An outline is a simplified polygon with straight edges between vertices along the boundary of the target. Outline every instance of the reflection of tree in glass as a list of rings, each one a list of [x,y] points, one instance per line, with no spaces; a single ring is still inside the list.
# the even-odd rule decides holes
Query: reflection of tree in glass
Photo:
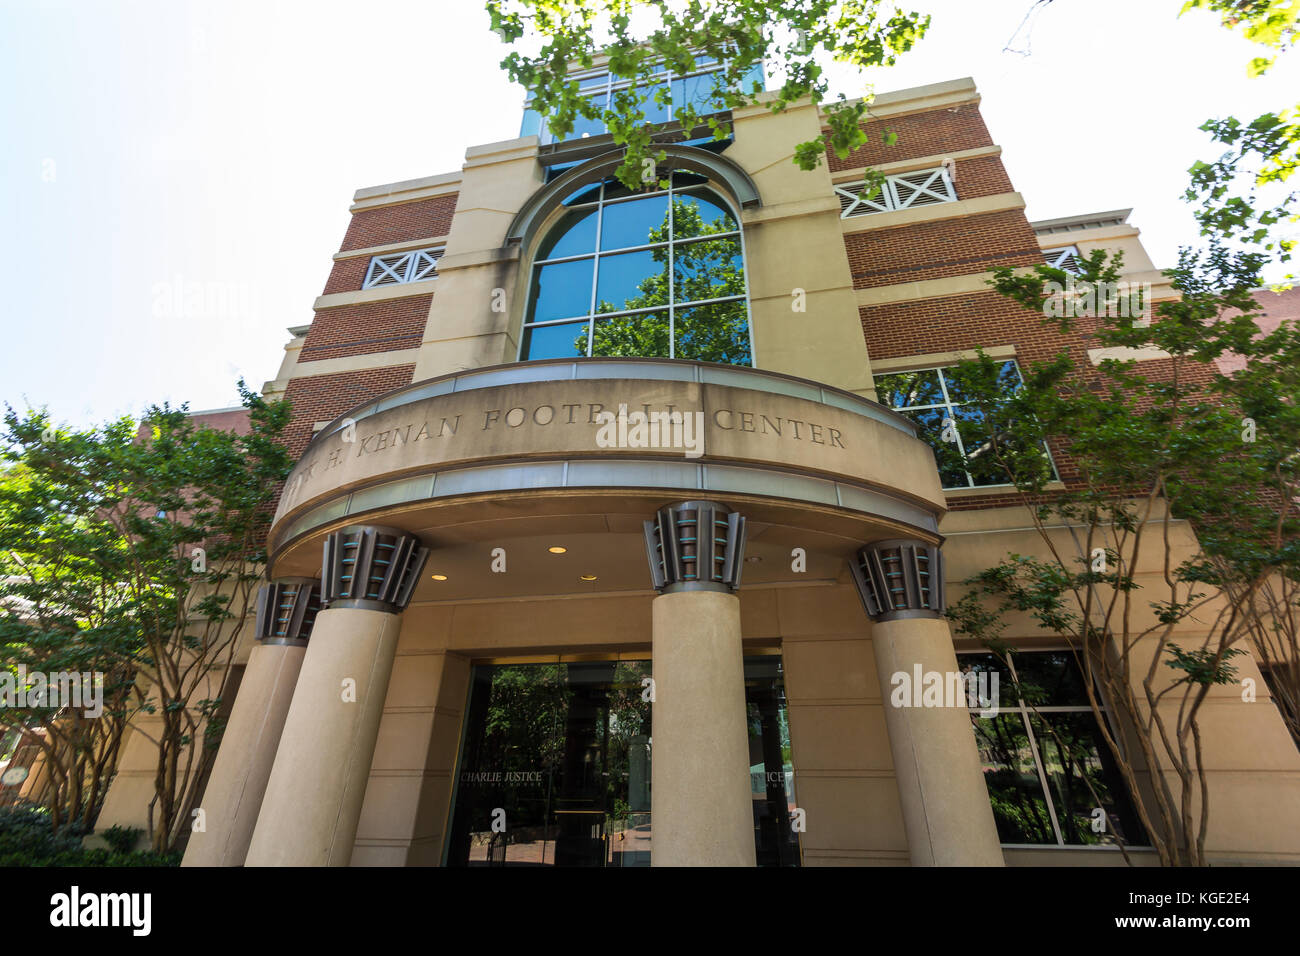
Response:
[[[983,762],[993,766],[984,775],[1001,840],[1006,843],[1054,844],[1056,840],[1046,803],[1036,771],[1024,722],[1018,713],[990,718],[971,716]]]
[[[679,303],[744,295],[745,285],[738,235],[707,238],[736,230],[736,223],[727,215],[705,224],[699,206],[688,196],[673,196],[672,210],[677,234],[699,238],[694,241],[659,246],[650,251],[658,269],[638,284],[639,295],[617,304],[602,300],[597,307],[598,313],[649,308],[668,302],[670,282],[675,285],[673,302]],[[750,364],[748,325],[744,300],[733,302],[713,303],[677,310],[677,357],[729,364]],[[668,357],[670,353],[668,312],[656,311],[596,321],[592,355],[638,357]],[[649,243],[667,243],[670,233],[667,213],[662,224],[649,232]],[[574,347],[585,352],[585,341],[578,340]],[[669,255],[676,255],[670,271]]]
[[[1093,832],[1092,825],[1096,799],[1100,799],[1107,811],[1112,810],[1113,802],[1102,761],[1098,759],[1098,742],[1092,713],[1055,713],[1031,718],[1045,772],[1051,787],[1062,835],[1067,844],[1080,845],[1108,844],[1116,842],[1112,827],[1117,824],[1112,813],[1103,833]],[[1050,731],[1045,723],[1049,718],[1051,722]]]
[[[558,764],[563,752],[563,739],[556,731],[556,715],[565,711],[569,694],[566,684],[564,664],[500,667],[494,675],[485,724],[483,748],[483,766],[514,770],[550,770]],[[521,755],[530,760],[535,754],[543,766],[513,767],[512,758]]]
[[[1012,482],[1003,458],[1009,456],[1022,468],[1038,468],[1045,480],[1053,476],[1051,462],[1035,423],[1013,415],[1005,403],[996,408],[978,407],[971,396],[998,393],[1010,397],[1020,386],[1020,377],[1014,362],[1008,361],[974,369],[955,366],[942,369],[948,395],[941,390],[938,374],[932,368],[880,376],[875,382],[880,400],[917,423],[919,435],[933,447],[944,488],[969,486],[968,477],[978,487]]]
[[[643,699],[643,679],[650,676],[647,662],[624,661],[617,664],[613,683],[608,696],[608,774],[605,779],[606,793],[606,806],[612,810],[616,819],[626,818],[630,807],[626,800],[630,777],[632,747],[644,745],[633,738],[649,736],[651,729],[650,701]]]
[[[1098,743],[1091,713],[1055,713],[1030,717],[1040,760],[1051,790],[1057,821],[1066,845],[1114,844],[1118,823],[1104,765],[1098,758]],[[986,766],[985,778],[1002,842],[1053,845],[1056,839],[1023,717],[1016,713],[986,719],[971,715],[979,747]],[[1101,799],[1108,816],[1105,830],[1097,834],[1092,828],[1096,799]]]

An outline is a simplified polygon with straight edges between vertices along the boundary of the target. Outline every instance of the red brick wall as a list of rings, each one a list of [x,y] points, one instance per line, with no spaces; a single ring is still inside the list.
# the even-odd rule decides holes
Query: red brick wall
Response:
[[[380,394],[410,382],[414,366],[406,365],[328,375],[310,375],[311,363],[350,356],[391,352],[419,347],[427,321],[432,295],[424,294],[318,310],[299,356],[299,376],[288,383],[286,395],[293,405],[292,420],[284,437],[292,454],[299,457],[310,440],[313,422],[330,420]],[[374,208],[354,213],[340,249],[346,251],[376,245],[447,235],[458,197],[456,193],[424,200]],[[334,261],[324,294],[360,290],[371,258],[363,255]]]
[[[955,161],[953,173],[955,190],[958,200],[964,200],[1007,193],[1014,191],[1012,184],[999,157],[995,156],[988,156]]]
[[[284,439],[295,460],[301,456],[312,436],[312,427],[315,422],[332,420],[347,411],[380,395],[411,382],[414,366],[409,364],[384,368],[298,378],[291,380],[286,391],[286,397],[292,404],[292,421],[286,428]]]
[[[982,119],[977,104],[965,104],[960,106],[871,121],[861,125],[868,139],[866,144],[843,160],[839,159],[830,146],[829,131],[826,131],[828,167],[832,174],[841,170],[943,154],[993,145],[993,141]],[[898,135],[893,147],[884,145],[883,137],[890,130]]]
[[[1078,359],[1086,360],[1086,349],[1081,336],[1066,337],[1041,325],[1041,316],[991,291],[972,294],[897,302],[860,308],[860,313],[868,349],[872,359],[897,358],[920,354],[1014,345],[1019,356],[1026,358],[1046,358],[1068,346]]]
[[[363,210],[354,213],[341,247],[343,251],[416,239],[443,236],[448,234],[457,199],[457,194],[449,194],[424,200]]]
[[[1300,287],[1294,287],[1283,292],[1262,291],[1254,295],[1259,315],[1256,321],[1262,334],[1271,334],[1284,322],[1291,323],[1300,322]],[[1246,366],[1246,358],[1230,352],[1216,361],[1219,371],[1226,374],[1238,371]],[[1224,318],[1234,317],[1239,314],[1237,310],[1229,310],[1225,313]]]
[[[1003,266],[1025,266],[1041,263],[1043,258],[1034,233],[1020,209],[957,219],[942,220],[846,235],[845,243],[855,288],[866,288],[981,272]]]
[[[311,362],[356,355],[416,348],[420,345],[428,317],[432,295],[426,294],[352,305],[318,311],[300,353],[299,362]]]
[[[361,290],[371,259],[370,255],[357,257],[335,260],[323,294],[331,294],[352,291]]]

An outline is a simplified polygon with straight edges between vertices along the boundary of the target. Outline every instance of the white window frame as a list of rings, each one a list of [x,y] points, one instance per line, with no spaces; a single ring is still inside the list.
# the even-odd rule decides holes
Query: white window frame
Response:
[[[370,260],[362,286],[363,290],[404,284],[438,278],[436,268],[444,250],[442,246],[404,252],[373,256]]]
[[[881,212],[896,211],[913,207],[921,197],[929,197],[937,203],[953,202],[958,200],[954,184],[945,166],[929,169],[915,170],[886,177],[878,190],[870,196],[864,197],[865,180],[834,185],[834,190],[841,202],[841,219]],[[935,203],[921,203],[918,205],[931,205]]]
[[[893,369],[873,375],[873,386],[875,380],[886,376],[931,371],[937,371],[943,402],[923,405],[907,406],[903,408],[888,407],[897,412],[944,410],[944,424],[952,423],[957,447],[964,461],[967,457],[964,444],[952,410],[971,403],[953,401],[949,393],[946,371],[957,363],[950,363],[945,365],[928,365],[902,369]],[[986,485],[976,485],[970,471],[963,470],[967,484],[941,487],[944,492],[961,491],[968,489],[995,489],[1015,487],[1013,483],[1005,483]],[[1053,480],[1059,481],[1060,473],[1056,466],[1049,446],[1044,441],[1043,450],[1052,472]],[[1014,356],[1001,358],[1000,362],[1010,362],[1015,368],[1017,378],[1023,386],[1023,375],[1018,361]]]

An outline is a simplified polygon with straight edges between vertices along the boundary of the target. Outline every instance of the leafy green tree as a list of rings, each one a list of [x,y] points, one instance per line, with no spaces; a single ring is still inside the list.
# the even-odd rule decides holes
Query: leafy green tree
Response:
[[[685,197],[674,197],[671,212],[666,212],[662,224],[650,230],[646,243],[666,243],[650,250],[656,268],[638,286],[638,294],[620,303],[600,301],[596,313],[664,307],[663,311],[643,312],[607,319],[597,319],[593,336],[593,356],[669,357],[670,326],[667,308],[671,283],[677,303],[745,295],[745,283],[739,238],[733,234],[737,224],[728,216],[705,223],[698,206]],[[727,364],[751,364],[747,310],[742,301],[712,302],[675,310],[675,351],[676,357]],[[669,265],[670,214],[677,233],[697,240],[671,246],[676,261]],[[575,341],[575,350],[586,351],[585,337]]]
[[[1289,261],[1296,240],[1285,229],[1296,221],[1296,191],[1287,184],[1300,164],[1300,124],[1294,107],[1244,123],[1231,116],[1201,126],[1229,150],[1214,161],[1193,164],[1187,198],[1210,244],[1205,254],[1184,253],[1171,275],[1183,301],[1161,305],[1154,325],[1108,322],[1082,329],[1103,346],[1162,349],[1172,356],[1162,375],[1135,364],[1107,362],[1091,377],[1067,355],[1035,369],[1018,399],[986,405],[985,441],[979,444],[1013,479],[1046,542],[1052,526],[1072,525],[1070,547],[1049,549],[1049,559],[1015,555],[971,580],[974,589],[954,612],[966,630],[996,646],[1008,613],[1028,614],[1057,634],[1066,634],[1108,697],[1117,701],[1143,765],[1169,768],[1155,786],[1141,788],[1120,746],[1112,746],[1132,791],[1144,793],[1138,809],[1165,863],[1203,863],[1209,796],[1201,762],[1199,712],[1209,688],[1236,678],[1231,660],[1249,646],[1263,666],[1291,735],[1300,745],[1300,627],[1296,561],[1297,449],[1300,443],[1297,331],[1292,325],[1261,335],[1254,294],[1266,263]],[[1292,44],[1300,27],[1300,4],[1290,0],[1189,0],[1182,13],[1201,8],[1220,13],[1225,26],[1276,52]],[[1065,276],[1040,267],[1032,278],[998,272],[997,289],[1030,308],[1043,308],[1046,281],[1064,284]],[[1038,441],[1045,438],[1079,465],[1079,478],[1066,495],[1049,496]],[[1142,602],[1135,569],[1142,554],[1162,558],[1165,593]],[[1212,629],[1196,646],[1184,647],[1169,638],[1176,624],[1209,619]],[[1176,553],[1169,531],[1182,518],[1196,527],[1199,551],[1191,556]],[[1087,267],[1084,286],[1117,281],[1119,264],[1096,254]],[[993,397],[993,364],[967,369],[981,395]],[[1244,370],[1222,375],[1214,363],[1228,354],[1246,359]],[[1252,60],[1250,72],[1260,76],[1273,65],[1276,56]],[[1142,604],[1150,608],[1146,626],[1133,624]],[[939,459],[954,468],[954,448],[942,448]],[[1171,686],[1160,678],[1162,664],[1178,677]]]
[[[867,141],[861,126],[871,99],[827,101],[826,61],[846,63],[861,69],[892,64],[925,34],[931,18],[876,0],[681,0],[680,4],[645,0],[487,0],[492,29],[513,49],[500,63],[512,79],[531,91],[534,109],[545,117],[556,137],[569,136],[579,119],[604,123],[615,145],[627,151],[617,177],[632,189],[646,182],[645,171],[664,158],[661,144],[671,138],[684,138],[705,127],[716,139],[728,136],[728,124],[717,114],[758,102],[777,113],[806,98],[824,107],[831,148],[842,158]],[[727,63],[712,85],[674,103],[674,130],[647,126],[647,114],[667,106],[672,92],[655,76],[666,66],[676,75],[692,72],[701,53]],[[608,55],[608,70],[630,84],[615,93],[608,107],[597,106],[568,74],[574,68],[592,68],[598,55]],[[821,137],[796,145],[795,161],[803,170],[816,168],[828,146]],[[760,98],[761,88],[750,78],[753,68],[778,66],[786,78],[781,87]]]
[[[155,852],[174,850],[189,821],[185,815],[203,767],[214,758],[218,689],[215,684],[229,664],[260,581],[272,504],[292,462],[279,439],[290,414],[286,403],[266,403],[239,382],[250,425],[244,434],[201,426],[182,408],[152,406],[138,422],[128,417],[91,429],[55,428],[45,411],[6,412],[2,455],[7,467],[0,485],[0,636],[8,669],[98,671],[104,673],[107,723],[88,721],[66,709],[31,713],[25,718],[46,728],[62,749],[51,747],[55,773],[72,796],[59,798],[87,822],[93,820],[126,723],[158,747],[150,838]],[[144,713],[157,719],[156,733],[142,725]],[[88,776],[91,790],[78,804],[76,795]]]
[[[1160,304],[1147,322],[1106,308],[1081,318],[1061,299],[1066,273],[1043,265],[1027,276],[1009,268],[995,271],[994,288],[1063,333],[1088,334],[1099,348],[1159,349],[1170,357],[1159,363],[1107,358],[1095,369],[1071,352],[1026,367],[1023,387],[1010,393],[997,381],[1002,365],[984,356],[959,364],[953,375],[977,412],[978,446],[1022,500],[1041,544],[1034,555],[1013,554],[969,579],[970,590],[949,611],[959,629],[1005,655],[1003,633],[1012,622],[1028,620],[1067,641],[1087,679],[1088,698],[1159,857],[1167,865],[1202,865],[1209,804],[1200,722],[1209,690],[1238,680],[1233,661],[1258,631],[1296,631],[1300,577],[1300,517],[1293,504],[1300,492],[1300,383],[1294,369],[1300,356],[1300,332],[1290,325],[1261,336],[1254,296],[1265,255],[1227,250],[1215,242],[1206,253],[1183,252],[1179,266],[1168,273],[1181,299]],[[1078,288],[1095,291],[1119,280],[1120,261],[1099,250],[1086,259]],[[1067,490],[1052,490],[1042,450],[1044,440],[1068,467]],[[1231,353],[1248,357],[1247,373],[1230,376],[1217,371],[1216,360]],[[1198,543],[1190,554],[1178,526],[1190,521]],[[1108,700],[1122,730],[1112,731],[1102,712]]]
[[[124,588],[130,557],[129,547],[105,534],[103,528],[81,520],[81,515],[95,512],[102,500],[91,493],[85,477],[92,466],[88,435],[68,435],[61,462],[16,458],[0,475],[0,652],[7,675],[16,687],[25,684],[21,674],[102,674],[103,711],[98,718],[86,716],[86,709],[61,706],[6,707],[0,710],[0,724],[10,729],[36,731],[27,737],[41,748],[50,782],[51,823],[56,831],[65,822],[80,830],[92,826],[114,768],[127,721],[134,710],[130,691],[135,671],[132,661],[143,647],[131,620],[130,599]],[[124,422],[120,430],[107,427],[101,440],[129,441],[134,431]],[[11,411],[9,426],[17,421]]]
[[[1199,207],[1194,211],[1204,234],[1256,244],[1276,254],[1279,262],[1288,261],[1296,244],[1296,236],[1280,232],[1278,227],[1296,223],[1300,218],[1296,210],[1297,190],[1288,183],[1300,167],[1300,103],[1244,121],[1232,116],[1209,120],[1199,128],[1228,149],[1214,161],[1198,161],[1190,168],[1191,182],[1185,197]],[[1295,0],[1186,0],[1182,13],[1201,8],[1219,14],[1225,27],[1266,48],[1272,55],[1253,58],[1247,68],[1252,77],[1265,74],[1275,63],[1280,52],[1292,45],[1300,34],[1300,3]]]

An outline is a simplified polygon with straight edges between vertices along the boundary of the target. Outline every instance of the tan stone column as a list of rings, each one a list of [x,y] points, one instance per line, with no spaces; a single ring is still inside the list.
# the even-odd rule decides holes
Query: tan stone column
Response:
[[[259,642],[251,651],[202,801],[204,829],[191,834],[182,866],[243,866],[299,675],[312,626],[319,609],[320,587],[319,579],[291,578],[278,580],[262,587],[258,599],[256,632]]]
[[[755,850],[739,602],[733,591],[738,587],[744,547],[744,518],[725,507],[711,502],[685,502],[659,510],[655,521],[645,523],[653,585],[661,594],[652,602],[654,695],[652,709],[652,866],[755,866]]]
[[[907,695],[895,695],[894,675],[903,674],[909,684],[917,674],[939,674],[945,688],[952,686],[959,670],[948,625],[944,618],[942,558],[938,547],[917,541],[882,541],[862,549],[852,569],[868,615],[873,618],[872,640],[912,864],[919,866],[1003,866],[1004,862],[965,697],[936,706],[919,706]],[[902,697],[906,705],[894,705]]]
[[[414,537],[396,529],[353,525],[329,536],[325,543],[322,577],[322,602],[327,607],[317,616],[246,859],[249,866],[347,866],[350,861],[400,629],[399,613],[408,603],[429,552]]]

